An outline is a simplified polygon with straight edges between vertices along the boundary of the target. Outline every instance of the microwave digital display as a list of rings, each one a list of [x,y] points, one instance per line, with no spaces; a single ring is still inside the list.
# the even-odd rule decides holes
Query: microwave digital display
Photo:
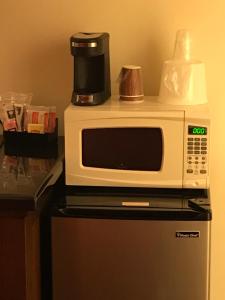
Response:
[[[163,137],[162,130],[159,128],[133,127],[123,128],[98,128],[82,129],[82,162],[83,166],[89,167],[111,169],[115,169],[139,171],[159,171],[161,168],[163,157]]]
[[[192,126],[188,126],[188,134],[191,135],[207,135],[207,127]]]

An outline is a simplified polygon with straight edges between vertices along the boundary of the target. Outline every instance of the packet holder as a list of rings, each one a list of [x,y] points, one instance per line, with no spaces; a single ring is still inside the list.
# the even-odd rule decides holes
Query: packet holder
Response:
[[[38,133],[18,132],[12,131],[3,131],[4,147],[5,155],[16,156],[28,157],[45,158],[56,158],[58,154],[58,121],[56,118],[56,124],[54,133],[46,133],[42,134]]]

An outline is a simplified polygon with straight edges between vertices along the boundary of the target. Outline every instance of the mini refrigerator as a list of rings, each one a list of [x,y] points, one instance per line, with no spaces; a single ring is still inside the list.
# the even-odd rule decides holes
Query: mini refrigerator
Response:
[[[208,190],[179,191],[175,190],[130,190],[126,193],[120,190],[109,192],[103,189],[99,190],[92,188],[92,190],[69,192],[53,208],[51,216],[52,246],[52,272],[53,300],[185,300],[209,300],[210,238],[210,231],[212,217]]]

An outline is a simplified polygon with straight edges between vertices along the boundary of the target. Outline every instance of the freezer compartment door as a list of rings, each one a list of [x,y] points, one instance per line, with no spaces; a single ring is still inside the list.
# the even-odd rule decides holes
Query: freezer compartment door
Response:
[[[150,300],[208,300],[209,280],[209,255],[210,221],[171,221],[137,220],[104,219],[84,218],[72,218],[52,217],[52,251],[53,283],[53,300],[60,300],[90,300]]]

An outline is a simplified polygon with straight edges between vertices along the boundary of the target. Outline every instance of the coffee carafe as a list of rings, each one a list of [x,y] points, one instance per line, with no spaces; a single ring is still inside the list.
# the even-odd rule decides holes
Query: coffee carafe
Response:
[[[74,85],[72,97],[72,103],[75,105],[97,105],[106,101],[111,95],[110,70],[109,47],[109,33],[94,33],[80,32],[73,35],[70,39],[71,54],[74,56]]]

